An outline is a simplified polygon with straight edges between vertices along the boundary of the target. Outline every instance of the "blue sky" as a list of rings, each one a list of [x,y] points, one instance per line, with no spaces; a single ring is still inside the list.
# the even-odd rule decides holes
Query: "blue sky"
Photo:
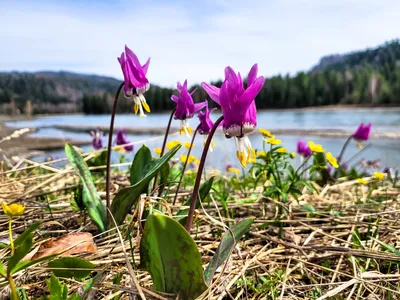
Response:
[[[0,0],[0,70],[36,71],[41,70],[62,70],[112,76],[123,78],[116,58],[123,50],[125,43],[135,52],[143,63],[151,56],[151,62],[148,75],[152,83],[171,87],[187,78],[190,84],[222,78],[224,66],[230,65],[245,75],[254,63],[259,63],[259,72],[265,76],[309,70],[323,55],[346,52],[375,46],[400,36],[400,0],[347,0],[283,0],[279,1],[261,0],[214,0],[132,1],[122,0],[118,1],[90,0],[53,1],[23,0],[18,1]]]

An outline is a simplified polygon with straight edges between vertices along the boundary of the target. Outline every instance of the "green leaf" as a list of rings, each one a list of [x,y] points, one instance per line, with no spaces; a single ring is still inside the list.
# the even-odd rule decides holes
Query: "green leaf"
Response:
[[[374,240],[384,248],[387,250],[388,250],[394,254],[398,256],[400,256],[400,251],[395,248],[392,246],[388,244],[378,240],[378,239],[372,237],[370,238]]]
[[[50,269],[54,269],[51,271],[58,277],[82,279],[88,276],[92,271],[95,265],[81,258],[77,257],[64,257],[50,262],[48,265]]]
[[[163,165],[167,163],[175,154],[179,149],[182,145],[177,145],[173,148],[161,158],[154,160],[148,163],[145,167],[147,173],[143,176],[141,180],[134,185],[130,187],[126,188],[120,190],[113,200],[110,209],[113,216],[117,224],[120,225],[124,220],[142,193],[146,192],[148,184]],[[110,228],[112,225],[110,223]]]
[[[314,208],[311,204],[306,204],[300,208],[302,209],[301,210],[312,214],[316,214],[314,213],[316,212]]]
[[[6,277],[6,273],[4,267],[2,263],[0,263],[0,275],[4,277]]]
[[[92,220],[103,233],[107,227],[106,208],[104,204],[100,199],[95,186],[93,182],[91,174],[85,162],[79,153],[75,149],[73,146],[67,143],[65,146],[65,150],[68,160],[71,165],[79,175],[82,181],[83,185],[83,191],[84,195],[82,199],[84,206],[88,209],[88,214]]]
[[[230,252],[232,248],[234,248],[236,244],[240,239],[243,235],[249,231],[250,227],[254,220],[254,218],[250,218],[243,220],[236,224],[231,228],[235,240],[234,240],[230,231],[226,232],[223,237],[215,253],[207,267],[204,272],[204,276],[206,284],[210,285],[215,272],[219,266],[221,266],[223,262],[227,259]]]
[[[49,299],[54,300],[67,300],[68,289],[66,285],[61,284],[57,277],[53,274],[52,273],[50,280],[47,280],[46,282],[50,292]]]
[[[160,168],[159,177],[160,177],[159,184],[158,196],[161,197],[162,194],[169,177],[170,170],[170,166],[169,164],[165,164]]]
[[[134,185],[140,181],[146,175],[145,171],[145,167],[148,163],[152,161],[152,156],[150,151],[148,147],[144,145],[142,145],[142,147],[136,153],[130,169],[130,181],[131,185]]]
[[[211,189],[214,182],[215,176],[212,176],[200,186],[199,191],[199,198],[197,201],[196,205],[196,209],[198,209],[200,205],[200,201],[204,202],[206,198],[209,194]],[[174,216],[174,219],[178,221],[181,225],[185,225],[189,211],[189,208],[179,210],[176,216]],[[191,199],[189,197],[189,199],[185,204],[185,206],[190,206]]]
[[[9,258],[8,261],[7,270],[7,274],[12,274],[14,271],[15,266],[19,263],[22,258],[31,250],[33,243],[34,232],[41,223],[37,222],[33,224],[27,229],[15,240],[14,245],[15,249],[14,250],[14,255]]]
[[[201,257],[196,245],[191,237],[183,226],[170,217],[160,214],[152,214],[147,218],[145,227],[140,246],[141,267],[145,268],[150,274],[153,281],[154,289],[158,291],[163,292],[178,294],[180,299],[195,299],[207,289],[206,285],[203,278]]]
[[[36,264],[53,258],[60,254],[58,253],[56,254],[55,254],[39,258],[40,259],[32,260],[28,260],[20,262],[18,262],[11,272],[13,274],[23,269],[29,268],[28,267]]]

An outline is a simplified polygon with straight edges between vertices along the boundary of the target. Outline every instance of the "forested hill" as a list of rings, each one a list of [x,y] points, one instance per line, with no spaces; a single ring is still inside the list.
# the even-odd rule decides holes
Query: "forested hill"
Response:
[[[400,40],[394,40],[378,47],[340,55],[332,55],[321,58],[320,63],[307,72],[299,72],[295,76],[281,75],[268,78],[263,89],[256,99],[258,108],[291,108],[326,105],[342,104],[379,105],[400,105]],[[35,113],[71,113],[75,112],[96,113],[110,113],[113,95],[120,82],[116,79],[102,76],[78,74],[66,72],[38,72],[34,73],[4,72],[0,74],[0,113],[14,113],[23,112],[28,106]],[[152,111],[170,110],[174,105],[170,98],[173,90],[152,85],[146,96]],[[119,112],[132,112],[132,102],[121,96],[118,108]],[[203,89],[198,89],[194,96],[196,101],[202,101],[207,97]],[[26,105],[28,99],[31,105]]]

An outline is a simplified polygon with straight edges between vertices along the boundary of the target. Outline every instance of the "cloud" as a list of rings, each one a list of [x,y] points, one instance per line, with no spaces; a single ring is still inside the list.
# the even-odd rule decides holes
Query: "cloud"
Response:
[[[285,0],[277,2],[265,1],[207,0],[188,3],[175,1],[166,2],[154,1],[145,2],[120,1],[112,4],[100,1],[93,4],[88,1],[51,3],[42,1],[18,2],[5,1],[0,4],[2,15],[0,22],[0,39],[5,46],[0,47],[0,70],[23,70],[64,69],[72,71],[106,75],[122,78],[117,58],[126,43],[135,51],[143,62],[150,56],[152,59],[148,75],[154,83],[170,86],[187,78],[190,83],[220,79],[223,75],[223,67],[229,65],[245,74],[255,62],[259,63],[259,71],[268,76],[280,73],[294,73],[301,70],[307,70],[324,55],[350,51],[376,45],[397,37],[400,20],[396,14],[400,9],[398,0],[377,2],[370,0],[328,1],[310,0],[294,1]]]

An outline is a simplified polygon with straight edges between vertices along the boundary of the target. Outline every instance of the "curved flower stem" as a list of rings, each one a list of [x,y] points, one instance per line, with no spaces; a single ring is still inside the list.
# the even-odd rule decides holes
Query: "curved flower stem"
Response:
[[[11,256],[15,255],[14,254],[14,245],[12,233],[12,218],[10,218],[9,221],[9,239],[11,252]]]
[[[339,174],[339,170],[340,172],[341,167],[340,163],[343,157],[345,151],[348,145],[352,139],[353,137],[353,135],[351,135],[346,141],[343,146],[341,151],[337,160],[338,165],[339,163],[339,167],[336,171],[334,175],[334,176],[336,179]]]
[[[112,144],[112,138],[114,127],[114,123],[117,105],[119,95],[124,84],[124,82],[122,82],[118,88],[114,98],[114,101],[112,109],[109,133],[107,152],[106,176],[106,196],[107,218],[107,224],[109,220],[110,202],[111,204],[110,197],[110,183],[111,171],[110,171]]]
[[[173,115],[175,114],[176,108],[174,108],[171,112],[171,113],[167,127],[165,133],[162,147],[161,149],[160,158],[162,157],[164,153],[167,140],[169,134],[170,128],[172,121]],[[152,191],[154,192],[156,188],[158,176],[158,173],[157,173],[154,178],[154,181]]]
[[[191,203],[187,220],[186,226],[186,230],[190,233],[190,231],[193,220],[194,213],[197,201],[198,193],[200,185],[201,178],[205,163],[206,158],[208,151],[210,145],[214,134],[217,128],[224,118],[222,115],[214,124],[209,134],[201,156],[200,162],[195,182],[191,199]]]
[[[176,201],[179,191],[179,189],[183,180],[184,175],[187,164],[193,145],[196,135],[200,126],[200,124],[195,130],[193,134],[193,135],[186,159],[182,169],[180,180],[179,180],[176,192],[174,197],[173,204],[174,206],[176,202]]]

